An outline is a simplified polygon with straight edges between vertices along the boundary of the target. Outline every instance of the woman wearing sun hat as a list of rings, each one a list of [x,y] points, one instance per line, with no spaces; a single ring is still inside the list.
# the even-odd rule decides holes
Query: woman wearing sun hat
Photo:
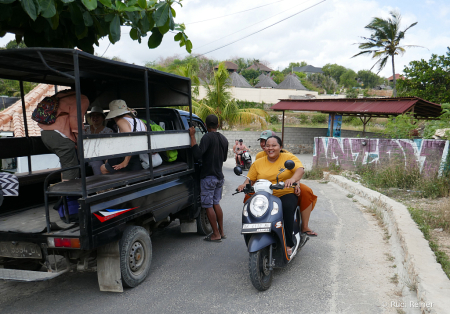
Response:
[[[113,130],[105,126],[106,125],[105,120],[106,116],[103,112],[102,108],[98,106],[93,106],[90,111],[86,116],[86,120],[89,125],[84,127],[84,134],[106,134],[113,133]],[[104,162],[105,161],[100,160],[96,161],[92,161],[88,163],[92,168],[94,175],[100,175],[102,174],[100,169]]]
[[[114,119],[119,129],[119,133],[146,131],[146,126],[140,119],[136,118],[124,100],[114,100],[109,105],[110,111],[106,117],[106,119]],[[134,171],[143,169],[141,163],[139,155],[130,156],[108,159],[107,162],[99,168],[103,174],[113,173],[119,171]]]

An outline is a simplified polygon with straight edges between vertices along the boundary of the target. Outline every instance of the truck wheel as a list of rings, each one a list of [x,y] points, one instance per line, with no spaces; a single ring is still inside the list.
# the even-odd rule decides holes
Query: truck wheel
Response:
[[[152,247],[149,235],[143,227],[135,226],[131,226],[126,228],[119,243],[120,253],[120,267],[123,286],[132,288],[135,287],[145,280],[149,272],[152,258]]]
[[[200,213],[196,219],[197,221],[197,233],[201,235],[208,235],[212,233],[212,228],[210,224],[209,220],[206,213],[206,209],[205,208],[201,208]]]
[[[268,247],[260,250],[256,252],[249,253],[249,269],[250,277],[251,281],[255,288],[260,291],[264,291],[270,288],[273,276],[273,270],[269,270],[269,251]]]

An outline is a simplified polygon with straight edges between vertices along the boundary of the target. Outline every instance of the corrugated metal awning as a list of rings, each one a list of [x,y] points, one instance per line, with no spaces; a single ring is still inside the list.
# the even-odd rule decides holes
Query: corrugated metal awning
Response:
[[[440,105],[432,103],[416,97],[403,97],[398,98],[378,98],[344,99],[316,99],[298,100],[294,99],[290,100],[283,100],[271,107],[272,110],[281,111],[285,110],[304,111],[316,111],[326,113],[332,113],[346,115],[371,116],[381,116],[398,115],[413,111],[418,118],[436,118],[442,113],[442,109]]]

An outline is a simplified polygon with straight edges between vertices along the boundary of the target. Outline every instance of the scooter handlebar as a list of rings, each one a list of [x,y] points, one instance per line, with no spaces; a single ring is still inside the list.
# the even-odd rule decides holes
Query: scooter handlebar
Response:
[[[284,182],[280,182],[277,184],[273,184],[269,187],[273,190],[280,190],[285,188]],[[297,182],[294,182],[291,187],[294,187],[298,185]]]

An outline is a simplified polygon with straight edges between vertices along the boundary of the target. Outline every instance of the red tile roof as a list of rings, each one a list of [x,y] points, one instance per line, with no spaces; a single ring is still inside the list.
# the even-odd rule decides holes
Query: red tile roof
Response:
[[[31,115],[38,104],[44,97],[53,95],[55,91],[54,85],[39,84],[25,96],[25,103],[27,122],[29,136],[40,136],[40,129],[37,123],[31,119]],[[25,132],[22,107],[22,101],[20,100],[1,112],[0,113],[0,131],[14,131],[14,137],[25,137]],[[58,90],[62,90],[67,89],[67,87],[58,86]]]
[[[397,80],[402,79],[404,80],[405,78],[400,74],[395,74],[396,81]],[[388,81],[393,81],[393,76],[392,76],[388,78]]]

